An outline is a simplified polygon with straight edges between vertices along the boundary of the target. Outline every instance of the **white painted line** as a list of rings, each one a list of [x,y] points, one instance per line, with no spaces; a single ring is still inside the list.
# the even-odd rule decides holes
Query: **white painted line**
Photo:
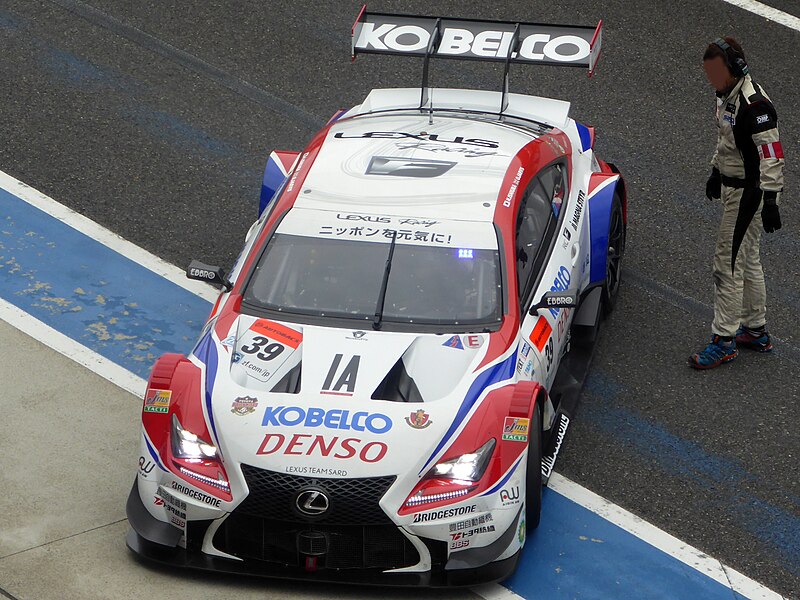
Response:
[[[678,560],[752,600],[788,600],[780,595],[629,512],[574,482],[554,472],[549,479],[549,488],[614,524]],[[168,280],[210,301],[214,301],[218,293],[209,285],[185,279],[183,271],[144,250],[8,175],[0,171],[0,187],[61,220],[75,229],[129,258]],[[0,317],[11,325],[135,395],[143,397],[146,385],[145,380],[64,335],[0,298]],[[520,596],[499,584],[488,584],[471,589],[486,600],[524,600]]]
[[[800,18],[754,0],[723,0],[724,2],[743,9],[769,20],[800,32]]]
[[[49,326],[26,312],[0,298],[0,318],[19,330],[63,355],[71,359],[126,391],[143,398],[146,386],[146,381],[140,377]]]
[[[578,484],[554,472],[549,481],[548,487],[646,542],[652,546],[671,556],[721,584],[727,586],[751,600],[784,600],[782,596],[673,536]]]
[[[219,292],[209,284],[187,279],[184,271],[128,241],[93,221],[54,200],[4,172],[0,171],[0,188],[4,189],[31,205],[58,219],[67,225],[170,281],[212,303],[216,300]]]
[[[525,598],[515,593],[509,589],[498,583],[493,583],[469,588],[475,593],[486,600],[525,600]]]

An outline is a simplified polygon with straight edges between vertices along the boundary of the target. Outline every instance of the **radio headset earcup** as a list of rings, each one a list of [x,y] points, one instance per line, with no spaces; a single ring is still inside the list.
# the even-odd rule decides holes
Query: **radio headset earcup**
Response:
[[[735,49],[722,38],[718,38],[712,43],[717,46],[724,52],[726,63],[733,76],[739,78],[746,76],[749,72],[749,68],[744,58],[737,53]]]

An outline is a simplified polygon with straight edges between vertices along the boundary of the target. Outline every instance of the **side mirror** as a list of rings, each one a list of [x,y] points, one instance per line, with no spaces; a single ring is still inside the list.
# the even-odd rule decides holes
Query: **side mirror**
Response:
[[[529,311],[529,315],[536,315],[540,309],[546,309],[573,308],[578,306],[578,291],[555,292],[549,291],[544,293],[540,301],[532,306]]]
[[[203,281],[223,287],[227,293],[232,287],[231,282],[227,280],[225,272],[222,268],[215,266],[208,265],[196,260],[192,260],[186,271],[187,278],[195,280]]]

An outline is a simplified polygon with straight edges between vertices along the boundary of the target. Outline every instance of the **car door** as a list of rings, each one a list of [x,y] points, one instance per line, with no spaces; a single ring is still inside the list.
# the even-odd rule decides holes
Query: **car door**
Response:
[[[520,307],[522,320],[522,341],[517,365],[521,370],[520,376],[527,378],[526,371],[531,371],[531,376],[549,388],[560,356],[567,343],[570,309],[546,309],[538,311],[533,315],[528,314],[531,305],[539,301],[545,291],[566,291],[574,279],[576,265],[572,262],[574,248],[569,245],[565,247],[558,236],[563,223],[564,201],[569,196],[566,161],[557,161],[541,170],[525,191],[517,217],[516,240],[516,260]],[[535,357],[530,368],[528,362],[531,355]]]

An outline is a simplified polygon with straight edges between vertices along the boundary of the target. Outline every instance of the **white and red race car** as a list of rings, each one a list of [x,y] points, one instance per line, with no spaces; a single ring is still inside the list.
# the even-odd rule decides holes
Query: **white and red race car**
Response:
[[[224,286],[195,348],[187,356],[168,354],[156,361],[143,401],[140,467],[127,504],[130,549],[153,560],[195,568],[317,580],[428,586],[470,584],[505,578],[514,570],[528,530],[538,525],[542,495],[577,402],[599,320],[612,308],[619,284],[626,225],[626,187],[616,168],[595,158],[592,129],[570,119],[568,102],[500,92],[428,88],[426,80],[421,89],[374,89],[360,106],[337,113],[302,152],[273,152],[265,172],[260,214],[231,273],[194,261],[186,274]],[[363,11],[354,28],[354,51],[422,55],[427,59],[443,56],[500,60],[518,62],[595,66],[601,29],[370,14]]]

